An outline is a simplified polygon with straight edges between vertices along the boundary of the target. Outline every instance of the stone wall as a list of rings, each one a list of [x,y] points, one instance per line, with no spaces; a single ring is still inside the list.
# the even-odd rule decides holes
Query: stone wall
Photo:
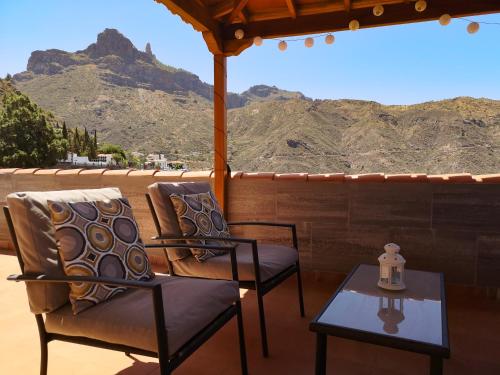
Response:
[[[358,262],[375,263],[386,242],[400,243],[408,267],[412,268],[445,272],[447,281],[457,284],[500,287],[500,175],[471,176],[467,174],[430,176],[420,174],[408,175],[394,175],[372,174],[351,176],[340,174],[286,174],[233,172],[229,183],[229,220],[257,220],[291,222],[297,223],[301,260],[304,268],[316,272],[347,272]],[[211,172],[165,172],[118,170],[5,170],[0,170],[0,204],[7,193],[15,191],[72,189],[116,186],[130,199],[144,239],[156,234],[144,196],[146,186],[156,181],[170,181],[211,180]],[[255,227],[236,230],[235,235],[284,242],[288,241],[287,230]],[[0,215],[0,247],[11,247],[4,218]]]

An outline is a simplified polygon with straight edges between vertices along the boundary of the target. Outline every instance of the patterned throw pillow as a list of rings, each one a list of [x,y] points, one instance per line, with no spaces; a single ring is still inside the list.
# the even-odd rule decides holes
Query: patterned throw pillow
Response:
[[[216,199],[211,192],[206,193],[192,194],[185,195],[171,194],[170,198],[174,207],[182,233],[186,236],[207,236],[224,238],[230,236],[227,224],[220,209]],[[214,256],[226,254],[226,250],[209,250],[192,248],[191,252],[198,261],[202,262]],[[231,247],[232,243],[228,241],[219,241],[203,240],[197,241],[189,240],[188,243],[215,244]]]
[[[116,278],[126,280],[148,280],[154,277],[129,203],[127,199],[121,198],[107,201],[66,203],[53,201],[48,201],[51,218],[56,230],[55,234],[58,244],[60,255],[66,275],[71,276],[91,276]],[[99,303],[107,300],[126,289],[121,287],[83,283],[70,283],[70,298],[74,315]]]

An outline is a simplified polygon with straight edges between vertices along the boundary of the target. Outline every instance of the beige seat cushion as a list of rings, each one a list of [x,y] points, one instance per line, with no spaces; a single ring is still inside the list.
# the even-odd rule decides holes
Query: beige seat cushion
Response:
[[[111,299],[84,311],[77,315],[73,315],[69,304],[47,315],[46,322],[47,332],[75,336],[81,336],[105,341],[109,343],[121,344],[150,351],[157,351],[155,324],[152,297],[152,292],[145,290],[129,290]],[[211,322],[239,298],[238,283],[231,281],[194,279],[157,275],[156,278],[161,280],[162,287],[166,327],[168,338],[169,355],[172,355],[190,339]]]
[[[71,190],[40,192],[21,192],[9,194],[6,199],[11,214],[17,237],[21,255],[24,262],[26,273],[42,273],[52,276],[61,276],[65,274],[59,261],[54,227],[51,221],[47,200],[54,200],[65,202],[100,201],[121,198],[121,191],[117,188],[105,188],[101,189],[93,189]],[[68,302],[69,288],[63,284],[28,284],[27,288],[31,312],[36,313],[50,312],[54,310]]]
[[[193,276],[214,279],[232,279],[231,275],[230,254],[223,255],[211,258],[202,263],[198,262],[193,256],[173,262],[174,271],[176,275],[187,276]],[[258,249],[260,268],[261,281],[266,281],[297,262],[298,258],[297,250],[287,246],[267,244],[259,244]],[[239,244],[237,250],[238,276],[241,281],[251,281],[255,280],[251,245],[247,244]]]
[[[148,186],[148,191],[160,225],[162,235],[166,236],[181,237],[182,233],[175,210],[170,198],[170,194],[181,194],[179,195],[206,193],[212,190],[210,184],[203,182],[182,182],[178,183],[156,183]],[[176,260],[191,256],[191,250],[179,248],[168,251],[168,256],[170,260]]]

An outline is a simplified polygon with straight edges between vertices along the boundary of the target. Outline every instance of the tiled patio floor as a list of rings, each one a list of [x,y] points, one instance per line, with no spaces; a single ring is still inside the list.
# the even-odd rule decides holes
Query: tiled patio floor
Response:
[[[315,280],[307,274],[305,282],[306,319],[299,318],[294,278],[290,280],[265,297],[271,355],[268,359],[261,358],[256,306],[253,292],[248,292],[243,299],[245,329],[250,373],[255,374],[312,374],[314,370],[314,335],[308,331],[308,322],[336,288],[339,282]],[[444,374],[500,374],[500,301],[488,299],[454,287],[448,294],[449,304],[449,321],[452,357],[444,363]],[[3,305],[0,315],[0,374],[17,374],[22,375],[39,374],[39,351],[38,336],[34,318],[29,312],[24,285],[4,281],[8,274],[19,272],[16,257],[7,255],[0,255],[0,293]],[[427,374],[428,359],[420,355],[339,339],[329,339],[328,373],[344,374]],[[49,375],[64,374],[72,375],[95,374],[145,375],[159,374],[157,362],[152,358],[138,357],[135,361],[121,353],[53,341],[49,346]],[[217,334],[176,371],[176,375],[201,374],[227,375],[239,373],[238,348],[236,334],[236,325],[232,322]]]

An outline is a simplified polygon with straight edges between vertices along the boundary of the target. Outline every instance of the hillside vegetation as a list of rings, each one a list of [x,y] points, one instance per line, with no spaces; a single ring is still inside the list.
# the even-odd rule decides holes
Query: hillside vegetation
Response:
[[[409,106],[386,106],[373,102],[350,100],[312,100],[301,94],[259,84],[240,94],[229,93],[228,98],[228,117],[230,164],[233,170],[292,172],[342,172],[351,173],[384,172],[390,173],[407,172],[447,173],[462,172],[480,173],[497,172],[500,164],[500,101],[464,97]],[[119,143],[126,149],[145,152],[165,152],[169,158],[185,160],[191,169],[210,168],[212,161],[212,86],[203,82],[195,74],[160,63],[149,48],[142,52],[116,30],[106,29],[93,44],[84,50],[73,53],[58,50],[34,51],[29,59],[27,71],[14,75],[13,81],[18,88],[71,126],[85,127],[90,131],[97,129],[103,142]]]

